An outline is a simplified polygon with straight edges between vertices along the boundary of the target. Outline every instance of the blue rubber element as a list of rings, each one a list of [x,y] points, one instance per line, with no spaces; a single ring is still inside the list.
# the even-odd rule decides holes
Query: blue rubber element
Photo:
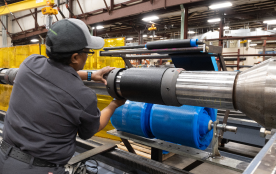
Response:
[[[190,46],[193,47],[198,47],[197,41],[199,40],[197,39],[191,39],[190,42]]]
[[[154,138],[154,137],[150,130],[150,126],[149,122],[150,112],[152,105],[152,104],[143,103],[139,102],[126,101],[126,103],[122,106],[116,109],[114,113],[111,118],[111,122],[114,127],[118,130],[122,131],[141,136],[149,138]]]
[[[215,71],[218,71],[218,67],[217,64],[216,59],[213,55],[211,58],[213,66]]]
[[[216,121],[216,109],[184,105],[180,107],[167,106],[159,105],[153,105],[151,112],[150,119],[150,124],[151,130],[153,134],[156,138],[191,147],[204,150],[208,147],[212,140],[213,130],[208,131],[208,124],[210,120]]]
[[[147,49],[147,44],[145,44],[145,48]]]

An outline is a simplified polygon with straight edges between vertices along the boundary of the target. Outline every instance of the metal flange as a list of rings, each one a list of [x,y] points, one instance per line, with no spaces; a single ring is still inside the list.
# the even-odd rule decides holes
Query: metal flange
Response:
[[[120,72],[126,69],[124,68],[117,68],[113,70],[108,74],[107,81],[107,85],[106,87],[108,92],[110,96],[116,99],[124,99],[124,98],[120,96],[117,92],[116,87],[116,77],[119,73]]]
[[[179,75],[184,69],[180,68],[171,68],[167,69],[162,78],[161,87],[161,93],[163,101],[166,105],[177,106],[181,106],[183,105],[179,103],[177,99],[176,92],[176,85],[177,79]]]

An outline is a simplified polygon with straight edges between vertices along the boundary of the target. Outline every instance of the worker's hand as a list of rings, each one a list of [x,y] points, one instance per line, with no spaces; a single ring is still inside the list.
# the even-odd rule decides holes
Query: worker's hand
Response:
[[[118,99],[114,100],[109,104],[115,107],[116,108],[117,108],[125,104],[126,100],[125,99],[121,100],[116,100]]]
[[[107,85],[107,81],[103,78],[104,75],[108,73],[114,69],[115,69],[115,67],[111,67],[107,66],[108,67],[105,67],[99,70],[92,74],[91,79],[95,81],[99,81],[105,83],[103,84]]]

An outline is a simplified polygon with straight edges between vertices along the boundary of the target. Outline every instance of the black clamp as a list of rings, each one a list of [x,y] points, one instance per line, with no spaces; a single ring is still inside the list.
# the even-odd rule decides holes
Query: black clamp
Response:
[[[107,81],[107,85],[106,87],[108,92],[110,96],[116,99],[125,99],[117,93],[116,84],[116,77],[119,73],[120,72],[126,69],[124,68],[117,68],[113,70],[108,74]]]
[[[179,75],[184,69],[180,68],[170,68],[168,69],[167,69],[162,78],[161,87],[161,93],[163,101],[166,105],[177,106],[183,106],[178,102],[177,98],[176,93],[176,85],[177,79]]]
[[[7,84],[13,85],[14,84],[14,80],[18,71],[18,68],[10,68],[12,69],[8,69],[4,76],[4,78]]]
[[[2,70],[7,69],[9,68],[0,68],[0,72],[1,74]],[[0,84],[7,84],[1,80],[0,79]]]

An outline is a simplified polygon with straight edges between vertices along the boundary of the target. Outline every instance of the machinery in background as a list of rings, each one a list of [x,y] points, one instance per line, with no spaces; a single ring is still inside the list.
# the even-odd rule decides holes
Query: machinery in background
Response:
[[[132,69],[128,60],[133,58],[127,54],[158,53],[162,55],[148,56],[138,55],[143,58],[160,58],[168,56],[174,56],[178,59],[185,59],[188,55],[198,57],[202,57],[202,60],[207,61],[206,66],[214,66],[212,57],[218,57],[220,61],[221,66],[226,69],[221,53],[222,51],[221,47],[207,46],[203,44],[199,44],[194,47],[191,46],[187,47],[183,42],[188,43],[192,42],[185,40],[176,45],[168,48],[156,49],[153,50],[147,49],[105,51],[100,52],[100,56],[107,56],[122,57],[129,68],[127,70],[119,68],[112,71],[108,74],[107,79],[108,84],[106,90],[104,85],[93,82],[84,82],[88,86],[94,88],[96,92],[107,90],[110,95],[115,98],[123,98],[135,101],[174,106],[190,105],[215,108],[239,110],[266,128],[276,128],[275,117],[274,99],[276,94],[274,90],[275,82],[272,80],[276,74],[274,71],[275,59],[268,60],[260,64],[241,73],[236,72],[188,71],[178,68],[162,68]],[[190,147],[183,146],[157,139],[153,140],[124,132],[113,130],[108,133],[121,137],[123,139],[130,139],[149,146],[153,147],[153,151],[157,149],[161,149],[191,157],[195,159],[237,171],[244,171],[249,163],[239,159],[226,157],[223,153],[223,159],[218,150],[218,145],[219,131],[225,132],[231,130],[225,123],[220,125],[218,121],[212,120],[211,125],[213,129],[211,153]],[[0,79],[2,83],[7,83],[12,85],[18,69],[2,69],[0,73]],[[174,45],[174,41],[169,41],[168,45]],[[202,124],[208,123],[208,130],[210,120],[208,120]],[[151,130],[153,134],[158,134],[155,130]],[[196,63],[191,60],[191,64]],[[190,68],[182,67],[186,70]],[[204,133],[204,130],[199,132]]]

